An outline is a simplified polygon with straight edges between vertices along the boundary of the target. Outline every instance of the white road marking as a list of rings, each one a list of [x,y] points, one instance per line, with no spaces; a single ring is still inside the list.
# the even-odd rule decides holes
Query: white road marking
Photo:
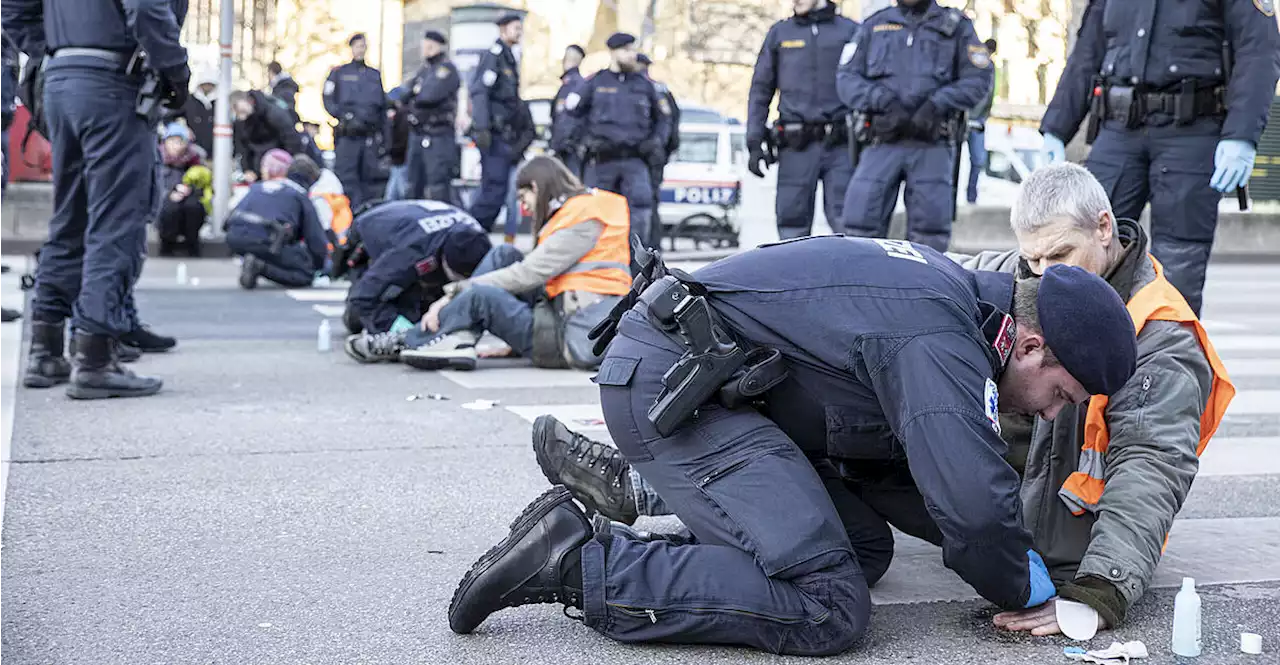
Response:
[[[1280,352],[1280,335],[1216,335],[1210,339],[1214,347],[1219,353],[1230,351],[1273,351]]]
[[[1221,476],[1280,474],[1280,437],[1244,437],[1222,438],[1215,437],[1211,440],[1200,459],[1198,477]]]
[[[312,308],[315,311],[328,318],[341,318],[345,311],[345,305],[313,305]]]
[[[1227,416],[1238,415],[1280,414],[1280,390],[1245,390],[1238,392],[1228,407],[1226,412]]]
[[[531,367],[511,367],[470,372],[444,371],[439,373],[465,388],[481,390],[543,388],[584,387],[595,387],[590,379],[595,373],[579,371],[543,369]]]
[[[1280,377],[1280,358],[1235,358],[1229,357],[1223,359],[1229,376],[1233,378],[1247,376],[1275,376]]]
[[[286,290],[286,295],[295,300],[302,302],[343,302],[346,300],[347,288],[318,288],[316,289],[294,289]]]
[[[583,433],[591,432],[591,438],[598,440],[608,440],[598,435],[602,432],[607,436],[607,430],[599,404],[573,404],[569,405],[520,405],[504,407],[509,411],[531,423],[539,416],[546,414],[551,415],[563,423],[572,430]]]

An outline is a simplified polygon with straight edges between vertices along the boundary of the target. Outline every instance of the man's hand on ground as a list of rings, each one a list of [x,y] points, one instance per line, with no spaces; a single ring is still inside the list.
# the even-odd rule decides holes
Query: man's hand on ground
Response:
[[[427,312],[423,315],[421,324],[423,329],[428,332],[436,332],[440,329],[439,316],[440,311],[452,300],[448,295],[435,301],[429,308]]]
[[[993,619],[993,624],[1000,629],[1019,632],[1028,631],[1035,636],[1047,636],[1061,634],[1061,629],[1057,621],[1056,604],[1058,598],[1054,598],[1037,607],[1023,610],[1002,612],[995,615]],[[1098,621],[1100,629],[1107,627],[1104,619],[1099,617]]]
[[[483,358],[497,358],[510,357],[514,355],[513,349],[504,345],[505,346],[483,348],[478,350],[478,357]]]

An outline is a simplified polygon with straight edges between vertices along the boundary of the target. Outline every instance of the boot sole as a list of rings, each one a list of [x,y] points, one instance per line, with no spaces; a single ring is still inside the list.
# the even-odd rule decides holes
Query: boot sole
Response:
[[[533,447],[536,461],[545,478],[553,485],[566,485],[557,473],[553,471],[549,465],[550,460],[544,453],[548,439],[554,437],[555,425],[561,423],[551,415],[538,416],[533,425]],[[631,526],[636,522],[636,517],[616,518],[605,514],[589,496],[579,496],[570,490],[571,495],[583,506],[588,517],[599,517]]]
[[[67,388],[66,394],[69,398],[80,400],[88,400],[118,398],[141,397],[153,395],[161,390],[162,384],[146,389],[135,391],[125,391],[103,388],[90,388],[77,386],[73,384]]]
[[[51,388],[69,382],[69,377],[61,378],[33,377],[24,377],[23,384],[25,388],[42,389]]]
[[[453,370],[468,371],[476,369],[479,360],[474,357],[457,357],[451,358],[408,355],[402,352],[399,360],[404,364],[416,369],[432,371],[443,370]]]
[[[567,500],[572,502],[572,496],[568,489],[559,485],[548,490],[528,505],[512,523],[508,535],[501,541],[482,555],[471,567],[463,577],[453,595],[448,610],[450,628],[457,634],[468,634],[471,630],[462,631],[455,627],[452,620],[459,602],[477,580],[514,547],[517,542],[527,535],[528,531],[554,509]]]

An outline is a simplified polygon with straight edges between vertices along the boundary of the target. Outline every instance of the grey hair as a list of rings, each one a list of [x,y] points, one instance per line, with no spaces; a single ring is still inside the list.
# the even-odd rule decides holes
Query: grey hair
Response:
[[[1062,162],[1044,166],[1034,171],[1021,186],[1018,197],[1011,210],[1011,226],[1015,233],[1025,233],[1034,232],[1065,218],[1070,220],[1082,230],[1091,231],[1097,228],[1099,219],[1103,212],[1114,214],[1106,191],[1090,172],[1077,164]]]

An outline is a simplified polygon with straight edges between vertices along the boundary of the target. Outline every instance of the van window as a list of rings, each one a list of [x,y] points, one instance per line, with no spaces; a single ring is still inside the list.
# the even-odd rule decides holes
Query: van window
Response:
[[[681,108],[680,121],[684,123],[719,124],[724,122],[723,116],[719,112],[712,109],[694,108]]]
[[[686,163],[713,164],[717,163],[717,157],[719,133],[699,132],[680,132],[680,144],[672,161]]]
[[[742,133],[730,132],[731,160],[732,164],[736,167],[745,167],[747,163],[748,153],[745,134]]]

